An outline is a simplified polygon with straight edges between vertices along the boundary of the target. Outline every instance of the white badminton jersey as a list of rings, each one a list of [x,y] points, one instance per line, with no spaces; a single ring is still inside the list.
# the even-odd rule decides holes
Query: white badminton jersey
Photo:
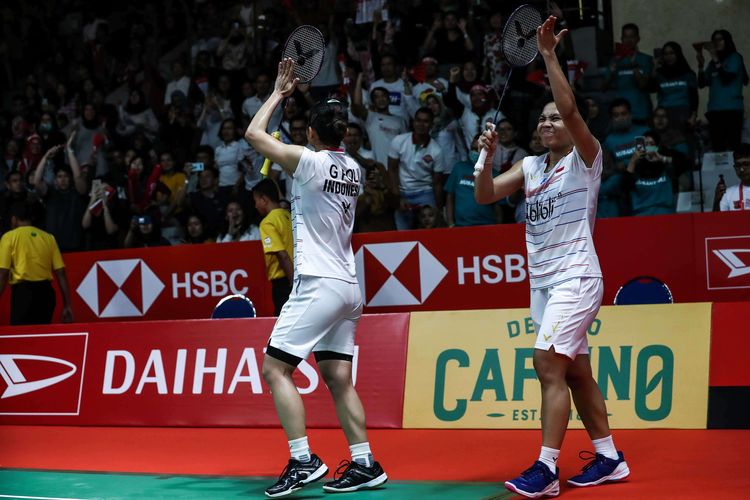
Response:
[[[294,254],[295,276],[305,275],[340,279],[352,283],[357,283],[355,266],[351,243],[356,205],[359,193],[361,175],[359,165],[341,150],[326,150],[315,152],[304,149],[295,172],[292,185],[292,221],[294,237]]]
[[[572,152],[561,159],[548,173],[544,172],[548,165],[548,154],[527,157],[523,159],[524,186],[526,197],[526,237],[530,285],[532,289],[548,288],[573,278],[602,276],[592,237],[597,208],[597,199],[600,185],[602,166],[602,152],[600,148],[592,167],[588,168],[575,147]]]

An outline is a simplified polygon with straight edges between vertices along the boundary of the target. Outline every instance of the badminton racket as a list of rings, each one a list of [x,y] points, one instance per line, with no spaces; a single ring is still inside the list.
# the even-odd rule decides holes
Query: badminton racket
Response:
[[[490,128],[494,128],[502,103],[515,68],[525,67],[535,59],[538,53],[537,38],[537,29],[543,22],[540,11],[528,4],[524,4],[515,9],[506,21],[501,37],[501,50],[506,60],[511,67],[500,97]],[[488,151],[483,148],[474,168],[474,177],[478,176],[483,170]]]

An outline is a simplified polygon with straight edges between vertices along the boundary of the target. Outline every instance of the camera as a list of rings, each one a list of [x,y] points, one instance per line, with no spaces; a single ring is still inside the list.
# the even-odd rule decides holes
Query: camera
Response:
[[[199,172],[204,171],[205,167],[204,163],[202,162],[195,162],[191,164],[192,166],[192,172]]]
[[[645,137],[643,136],[638,136],[636,137],[635,138],[635,147],[636,151],[645,152],[646,148],[645,141]]]
[[[134,215],[133,217],[133,221],[139,225],[143,225],[150,224],[152,223],[151,218],[149,215]]]

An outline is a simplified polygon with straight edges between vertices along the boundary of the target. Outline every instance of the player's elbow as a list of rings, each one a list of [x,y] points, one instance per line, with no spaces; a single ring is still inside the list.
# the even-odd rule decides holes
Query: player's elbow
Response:
[[[254,147],[256,147],[261,138],[262,135],[265,135],[265,131],[255,130],[251,124],[247,129],[245,133],[245,137],[246,141]]]

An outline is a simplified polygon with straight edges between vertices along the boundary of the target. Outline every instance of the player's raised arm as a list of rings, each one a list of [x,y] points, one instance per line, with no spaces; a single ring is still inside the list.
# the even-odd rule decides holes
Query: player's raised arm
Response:
[[[267,131],[268,124],[275,109],[285,97],[289,96],[295,89],[299,79],[294,76],[294,60],[287,58],[279,63],[277,76],[273,91],[269,97],[254,116],[245,133],[245,138],[256,151],[278,164],[291,175],[293,175],[300,160],[304,147],[296,145],[287,145],[273,138]]]
[[[597,140],[591,133],[577,108],[573,92],[555,54],[555,48],[563,37],[567,34],[568,30],[563,28],[556,36],[554,32],[556,20],[555,16],[549,16],[537,30],[537,40],[539,51],[545,62],[555,104],[562,120],[571,137],[576,148],[588,167],[591,167],[598,153],[600,146]]]

